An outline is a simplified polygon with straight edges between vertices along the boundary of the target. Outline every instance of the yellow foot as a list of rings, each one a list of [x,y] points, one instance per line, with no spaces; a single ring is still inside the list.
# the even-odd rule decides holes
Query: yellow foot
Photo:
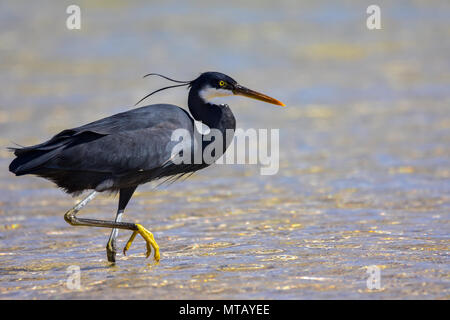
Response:
[[[139,230],[135,231],[134,231],[123,250],[124,255],[126,255],[126,251],[129,249],[137,234],[139,233],[143,238],[146,242],[147,248],[146,257],[148,258],[150,256],[151,252],[151,248],[153,247],[154,253],[154,258],[157,262],[158,261],[160,260],[160,256],[159,247],[154,238],[153,234],[142,226],[143,225],[137,224],[136,225],[138,229]]]

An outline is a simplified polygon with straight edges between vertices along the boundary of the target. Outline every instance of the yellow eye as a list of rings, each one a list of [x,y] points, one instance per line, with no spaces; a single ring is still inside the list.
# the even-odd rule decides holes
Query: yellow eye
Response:
[[[219,84],[221,87],[225,86],[225,82],[224,81],[220,81]]]

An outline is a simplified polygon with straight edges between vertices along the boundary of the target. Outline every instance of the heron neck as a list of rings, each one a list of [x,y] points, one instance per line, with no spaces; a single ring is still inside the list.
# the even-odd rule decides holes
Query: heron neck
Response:
[[[198,121],[201,121],[211,129],[219,129],[222,134],[223,143],[222,146],[223,150],[214,151],[215,155],[215,159],[217,159],[226,151],[232,140],[236,126],[235,118],[228,105],[217,105],[206,102],[199,94],[199,90],[192,90],[195,88],[191,88],[189,95],[188,102],[189,109],[194,119]],[[216,137],[212,138],[204,139],[202,143],[202,150],[205,150],[206,146],[215,141]],[[213,134],[212,130],[207,135]]]
[[[205,124],[210,128],[215,128],[220,130],[225,133],[225,129],[235,129],[235,119],[230,109],[227,105],[219,105],[213,104],[204,100],[199,94],[199,90],[196,90],[192,87],[189,94],[188,103],[189,109],[194,119],[198,121],[201,121]]]

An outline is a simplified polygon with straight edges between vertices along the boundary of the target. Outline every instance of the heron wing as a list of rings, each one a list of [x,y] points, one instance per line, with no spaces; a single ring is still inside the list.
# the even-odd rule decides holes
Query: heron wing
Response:
[[[175,142],[171,140],[172,131],[180,127],[191,131],[193,127],[193,120],[185,110],[173,105],[158,104],[139,108],[118,114],[75,128],[62,131],[46,142],[35,146],[13,149],[17,158],[11,163],[10,170],[18,174],[32,173],[40,168],[71,171],[81,171],[104,172],[115,174],[136,170],[150,170],[164,164],[170,157],[171,150]]]
[[[164,125],[156,127],[123,131],[104,135],[89,141],[89,138],[83,137],[84,142],[70,145],[63,148],[57,156],[53,158],[45,164],[45,168],[75,171],[85,171],[110,173],[115,175],[119,175],[137,171],[148,171],[162,166],[171,156],[171,151],[177,142],[171,140],[171,133],[178,127],[173,123],[164,123]]]

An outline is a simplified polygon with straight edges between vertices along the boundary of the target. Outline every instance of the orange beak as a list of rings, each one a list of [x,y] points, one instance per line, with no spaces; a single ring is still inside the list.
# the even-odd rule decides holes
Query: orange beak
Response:
[[[247,88],[240,85],[236,85],[233,90],[234,95],[239,95],[247,97],[258,100],[276,105],[283,106],[285,106],[285,104],[281,102],[280,101],[266,95],[252,90]]]

